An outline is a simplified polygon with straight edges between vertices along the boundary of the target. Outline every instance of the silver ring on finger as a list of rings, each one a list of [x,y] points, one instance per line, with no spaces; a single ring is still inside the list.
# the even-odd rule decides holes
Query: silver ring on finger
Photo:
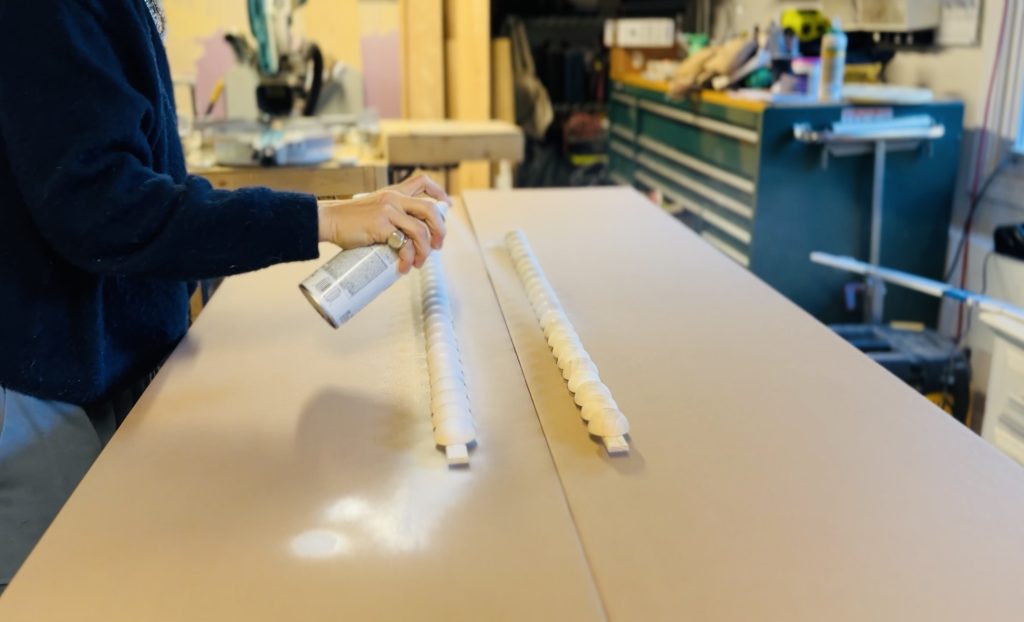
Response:
[[[390,248],[397,251],[402,249],[407,243],[408,239],[405,233],[396,229],[390,233],[387,239],[387,243]]]

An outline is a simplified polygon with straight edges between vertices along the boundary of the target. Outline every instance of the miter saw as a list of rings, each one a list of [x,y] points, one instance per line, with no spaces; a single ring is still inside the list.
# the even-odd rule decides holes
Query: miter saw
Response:
[[[345,93],[344,65],[337,64],[327,76],[324,55],[314,42],[306,42],[299,46],[292,45],[292,16],[308,0],[246,0],[253,42],[242,32],[225,36],[239,64],[227,78],[229,121],[207,125],[212,131],[215,158],[219,164],[235,166],[254,165],[312,165],[332,160],[336,134],[359,123],[358,113],[361,109],[361,88],[355,93]],[[354,110],[351,104],[339,105],[336,99],[351,102],[359,98]],[[256,109],[251,108],[250,94],[254,85]],[[350,113],[326,116],[325,111]]]
[[[270,117],[289,117],[297,112],[304,116],[314,116],[323,84],[324,59],[321,50],[315,43],[309,42],[298,49],[293,49],[291,33],[293,12],[305,4],[307,0],[247,0],[250,28],[255,41],[255,49],[246,37],[235,34],[225,36],[240,63],[253,67],[260,77],[256,93],[256,99],[259,110]]]

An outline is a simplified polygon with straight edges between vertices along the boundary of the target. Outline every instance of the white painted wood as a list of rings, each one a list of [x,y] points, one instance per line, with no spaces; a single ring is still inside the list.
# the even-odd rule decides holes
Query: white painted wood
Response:
[[[587,429],[591,435],[601,439],[609,455],[628,455],[629,445],[625,436],[629,431],[629,422],[610,396],[610,391],[601,380],[597,367],[587,353],[570,321],[564,312],[556,294],[544,275],[543,269],[530,248],[529,242],[521,231],[511,231],[504,238],[506,247],[512,258],[535,313],[536,317],[557,364],[562,370],[568,389],[576,395],[585,385],[603,396],[595,399],[586,394],[581,395],[580,417],[588,423]]]

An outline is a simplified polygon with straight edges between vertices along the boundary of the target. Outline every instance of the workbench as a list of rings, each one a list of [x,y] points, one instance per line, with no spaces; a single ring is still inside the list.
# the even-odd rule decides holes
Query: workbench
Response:
[[[523,159],[524,141],[522,130],[513,124],[499,121],[479,121],[386,119],[379,122],[379,135],[366,145],[337,145],[332,162],[314,166],[225,166],[212,164],[213,154],[210,150],[202,151],[197,159],[201,164],[192,167],[191,173],[206,177],[216,188],[231,189],[252,186],[266,186],[277,190],[307,192],[322,198],[344,198],[382,188],[395,180],[391,172],[405,173],[418,168],[440,169],[453,167],[464,161],[486,160],[492,162],[506,161],[517,163]]]
[[[213,164],[192,167],[190,173],[204,177],[216,188],[231,190],[245,187],[262,186],[281,191],[305,192],[323,199],[343,198],[380,189],[388,184],[388,166],[385,160],[367,150],[338,146],[333,161],[314,166],[228,166]],[[211,152],[201,156],[208,161],[213,157]]]
[[[471,160],[485,160],[491,162],[507,161],[517,163],[523,160],[525,145],[522,131],[516,124],[494,120],[480,121],[440,120],[387,119],[380,122],[382,155],[392,167],[444,167]]]
[[[443,256],[478,437],[468,469],[450,469],[432,440],[418,277],[405,277],[339,331],[332,331],[307,304],[295,286],[318,262],[284,265],[227,280],[110,443],[0,601],[0,620],[9,621],[444,619],[515,620],[1017,620],[1024,554],[1024,471],[631,189],[467,192],[465,209],[455,208]],[[541,334],[502,241],[509,229],[523,229],[574,325],[632,426],[629,456],[610,458],[587,431]]]

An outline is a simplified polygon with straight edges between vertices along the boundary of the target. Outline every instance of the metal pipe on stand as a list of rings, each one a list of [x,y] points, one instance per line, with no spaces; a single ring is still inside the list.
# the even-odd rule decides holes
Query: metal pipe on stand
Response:
[[[821,252],[812,252],[810,258],[812,262],[894,284],[939,298],[946,298],[960,302],[970,309],[975,309],[1012,318],[1024,324],[1024,309],[992,297],[952,286],[946,283],[922,277],[905,272],[873,265],[850,257],[833,255]]]

